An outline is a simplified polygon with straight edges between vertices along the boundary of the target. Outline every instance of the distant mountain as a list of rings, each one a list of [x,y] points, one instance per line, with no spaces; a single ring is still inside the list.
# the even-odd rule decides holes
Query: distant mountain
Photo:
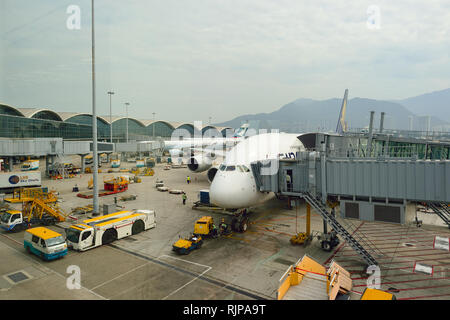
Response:
[[[284,132],[302,132],[322,130],[335,130],[342,101],[341,97],[325,100],[299,99],[285,105],[278,110],[271,113],[250,114],[238,117],[229,121],[217,124],[221,126],[239,127],[242,123],[249,122],[250,126],[256,129],[278,129]],[[409,110],[399,103],[387,101],[361,98],[353,98],[348,101],[346,117],[349,127],[356,128],[363,128],[369,125],[370,111],[375,111],[374,125],[377,129],[379,126],[380,112],[385,112],[385,117],[384,128],[391,129],[409,129],[410,121],[410,117],[413,117],[413,129],[418,130],[425,130],[426,126],[425,120],[418,118]],[[431,126],[450,126],[450,124],[437,118],[431,118]]]
[[[419,116],[428,115],[433,116],[446,121],[450,122],[450,88],[444,90],[428,93],[414,97],[408,98],[403,100],[399,100],[393,101],[403,105],[409,109],[412,112]]]

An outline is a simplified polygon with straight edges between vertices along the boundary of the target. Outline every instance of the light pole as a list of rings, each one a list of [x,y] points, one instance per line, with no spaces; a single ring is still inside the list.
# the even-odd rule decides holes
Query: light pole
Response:
[[[112,144],[113,140],[112,135],[113,137],[112,128],[112,96],[114,93],[113,91],[109,91],[107,94],[109,95],[110,99],[110,141]]]
[[[154,112],[152,113],[153,117],[153,140],[155,140],[155,115],[156,113]]]
[[[97,122],[96,107],[95,84],[95,40],[94,17],[94,0],[91,0],[91,8],[92,12],[91,16],[92,20],[91,25],[91,32],[92,54],[92,126],[93,134],[92,132],[93,140],[93,215],[98,215],[99,213],[98,185],[98,165],[97,142]]]
[[[126,109],[126,140],[127,144],[129,142],[128,139],[128,106],[131,104],[127,102],[125,103]]]

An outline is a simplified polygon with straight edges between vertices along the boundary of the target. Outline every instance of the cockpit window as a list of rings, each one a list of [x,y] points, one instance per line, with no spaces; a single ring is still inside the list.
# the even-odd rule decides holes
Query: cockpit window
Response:
[[[221,171],[225,171],[226,167],[226,166],[222,164],[221,166],[220,164],[219,170]]]
[[[240,172],[244,172],[244,170],[241,165],[237,165],[237,169],[238,168]]]
[[[242,167],[245,173],[246,172],[250,172],[250,169],[244,165],[242,165]]]
[[[237,168],[234,166],[227,166],[226,169],[226,171],[233,171]]]

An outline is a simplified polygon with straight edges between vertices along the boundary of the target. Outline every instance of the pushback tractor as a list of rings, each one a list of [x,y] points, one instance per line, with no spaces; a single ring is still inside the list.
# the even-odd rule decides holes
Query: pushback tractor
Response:
[[[122,211],[113,213],[99,217],[85,220],[78,224],[73,225],[66,229],[67,243],[70,248],[79,251],[84,251],[110,243],[116,240],[124,238],[128,236],[137,234],[143,231],[156,227],[156,215],[154,210],[136,210],[134,211]]]

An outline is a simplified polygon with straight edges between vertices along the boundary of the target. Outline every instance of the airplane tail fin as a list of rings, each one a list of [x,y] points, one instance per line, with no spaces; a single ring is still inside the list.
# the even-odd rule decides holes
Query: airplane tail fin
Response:
[[[348,89],[346,89],[345,92],[341,107],[337,125],[336,129],[336,133],[337,133],[341,135],[347,130],[347,125],[345,121],[345,117],[347,104],[348,93]]]
[[[244,137],[248,130],[249,126],[249,124],[247,123],[243,123],[240,128],[236,130],[233,136],[233,137],[237,138],[242,137]]]

